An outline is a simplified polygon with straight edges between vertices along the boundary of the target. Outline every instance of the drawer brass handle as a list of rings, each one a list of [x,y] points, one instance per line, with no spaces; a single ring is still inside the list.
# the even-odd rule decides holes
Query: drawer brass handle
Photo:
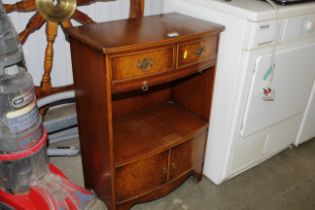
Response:
[[[198,56],[201,56],[205,50],[205,47],[203,46],[198,47],[195,51],[194,54]]]
[[[144,92],[147,92],[149,89],[147,82],[148,81],[144,81],[143,84],[142,88],[140,89]]]
[[[177,167],[176,163],[173,162],[171,165],[171,166],[174,171]]]
[[[145,72],[149,70],[150,70],[153,65],[153,60],[151,59],[145,58],[140,61],[138,61],[137,68],[142,71]]]

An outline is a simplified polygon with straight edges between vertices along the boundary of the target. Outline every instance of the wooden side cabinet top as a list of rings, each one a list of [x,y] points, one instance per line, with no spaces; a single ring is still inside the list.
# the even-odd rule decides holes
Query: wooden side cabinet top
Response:
[[[146,48],[149,46],[155,46],[188,40],[194,37],[200,37],[214,35],[224,30],[224,27],[216,24],[204,21],[187,16],[175,13],[168,14],[165,14],[152,16],[148,16],[143,18],[134,18],[109,22],[84,25],[85,26],[74,27],[68,30],[68,35],[87,45],[105,53],[112,52],[119,52],[134,49]]]
[[[201,180],[209,124],[219,36],[224,27],[179,14],[167,14],[80,26],[68,30],[70,41],[80,140],[85,186],[93,189],[106,204],[109,210],[127,210],[138,203],[158,198],[172,191],[192,175],[197,181]]]

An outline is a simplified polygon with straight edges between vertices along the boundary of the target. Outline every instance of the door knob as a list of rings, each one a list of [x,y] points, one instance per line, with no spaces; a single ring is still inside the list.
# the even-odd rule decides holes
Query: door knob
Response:
[[[171,166],[174,171],[177,167],[176,163],[173,162],[171,165]]]

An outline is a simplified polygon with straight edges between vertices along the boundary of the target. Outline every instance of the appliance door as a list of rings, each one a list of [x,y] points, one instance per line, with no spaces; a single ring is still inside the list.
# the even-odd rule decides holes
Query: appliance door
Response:
[[[244,115],[243,120],[243,124],[240,135],[246,137],[268,127],[297,115],[303,113],[313,85],[315,77],[315,61],[314,57],[315,53],[315,42],[306,42],[303,44],[297,44],[284,48],[276,50],[275,57],[275,68],[272,86],[274,89],[274,100],[270,101],[263,100],[263,89],[266,77],[271,76],[267,74],[271,64],[271,53],[258,55],[255,62],[255,71],[253,75]]]
[[[311,138],[315,137],[315,83],[314,83],[310,98],[307,104],[302,120],[297,137],[295,144],[296,145],[298,145],[306,141],[311,139]],[[314,69],[315,71],[315,67],[314,65]]]

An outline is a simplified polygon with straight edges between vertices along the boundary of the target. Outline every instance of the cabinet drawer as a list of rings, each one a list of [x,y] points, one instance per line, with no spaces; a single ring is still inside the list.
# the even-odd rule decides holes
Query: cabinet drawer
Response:
[[[142,160],[136,162],[125,166],[120,167],[116,169],[117,187],[117,193],[118,201],[124,201],[133,197],[135,197],[150,191],[166,183],[167,179],[167,175],[168,169],[167,167],[168,163],[168,152],[165,152],[158,155]]]
[[[204,61],[209,60],[215,56],[217,51],[217,36],[214,36],[209,38],[201,40],[186,43],[178,45],[178,62],[177,66],[180,67],[193,64]]]
[[[117,55],[111,57],[112,71],[112,80],[116,81],[129,79],[147,76],[156,74],[172,70],[174,65],[173,66],[174,60],[174,46],[168,46],[170,47],[159,48],[143,51],[137,51],[136,53],[132,53]]]
[[[203,162],[204,156],[204,150],[206,142],[207,135],[207,131],[203,131],[202,133],[183,143],[171,149],[170,164],[170,169],[169,176],[170,180],[172,180],[182,175],[193,168],[199,165]]]

